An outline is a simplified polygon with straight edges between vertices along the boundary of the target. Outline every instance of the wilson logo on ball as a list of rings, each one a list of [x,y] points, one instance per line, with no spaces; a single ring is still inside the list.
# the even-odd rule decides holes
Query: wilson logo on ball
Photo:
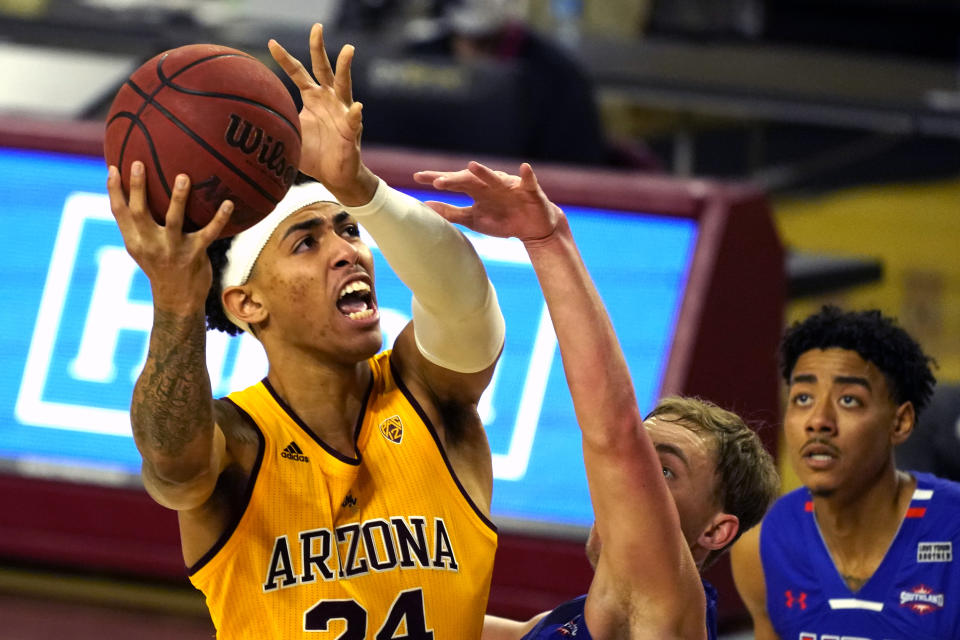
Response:
[[[230,120],[225,133],[225,140],[227,144],[251,156],[256,156],[256,161],[280,178],[287,187],[292,184],[296,176],[297,169],[285,156],[286,148],[282,140],[276,140],[270,135],[264,135],[264,130],[238,115],[232,113],[228,115]]]
[[[191,232],[210,223],[225,198],[234,202],[234,210],[219,237],[231,236],[253,225],[271,212],[295,180],[302,144],[298,112],[292,96],[278,75],[258,59],[238,49],[214,44],[191,44],[161,52],[135,70],[117,92],[109,111],[104,136],[104,155],[107,163],[118,167],[124,192],[130,197],[132,162],[144,162],[147,202],[155,222],[165,225],[176,175],[186,174],[191,180],[192,187],[185,206],[183,229]]]

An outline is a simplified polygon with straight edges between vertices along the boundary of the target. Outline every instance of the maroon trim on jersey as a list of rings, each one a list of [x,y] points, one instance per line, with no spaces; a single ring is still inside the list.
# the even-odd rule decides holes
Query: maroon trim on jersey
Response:
[[[278,394],[266,377],[262,381],[264,386],[285,413],[314,441],[333,457],[346,464],[357,466],[362,462],[362,455],[357,446],[359,435],[367,408],[367,404],[373,387],[373,376],[371,375],[370,381],[364,394],[361,410],[357,418],[354,437],[354,449],[357,457],[353,458],[345,455],[329,445],[314,433],[296,413]]]
[[[187,568],[187,576],[192,576],[209,562],[222,548],[228,541],[239,524],[248,507],[264,456],[265,450],[265,439],[259,427],[250,415],[229,398],[223,398],[231,404],[250,425],[254,429],[259,441],[256,459],[251,471],[238,514],[229,523],[213,546],[195,563]]]
[[[404,396],[422,420],[433,439],[450,475],[459,490],[466,501],[483,523],[487,525],[494,533],[498,533],[497,527],[477,506],[462,485],[449,460],[436,430],[431,421],[413,395],[403,382],[391,357],[390,367],[394,380]]]

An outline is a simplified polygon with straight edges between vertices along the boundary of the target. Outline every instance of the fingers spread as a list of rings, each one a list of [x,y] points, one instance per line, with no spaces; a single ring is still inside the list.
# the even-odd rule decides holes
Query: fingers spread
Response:
[[[421,184],[431,184],[443,174],[437,171],[431,171],[427,170],[425,171],[418,171],[413,174],[414,181]]]
[[[485,184],[469,171],[465,169],[456,172],[434,171],[430,170],[418,172],[414,174],[414,180],[422,184],[431,184],[434,188],[441,190],[454,191],[468,193],[485,188]]]
[[[108,170],[107,188],[111,209],[121,231],[125,235],[132,224],[130,212],[125,194],[124,195],[119,171],[116,166],[111,165]]]
[[[319,83],[331,87],[334,85],[334,75],[325,48],[323,36],[323,28],[321,24],[316,23],[311,30],[310,37],[310,45],[311,57],[314,75]]]
[[[358,132],[362,124],[362,103],[357,102],[350,105],[347,115],[347,123],[351,130],[355,134]]]
[[[130,167],[130,191],[128,203],[130,210],[136,215],[144,213],[147,209],[146,186],[146,182],[144,164],[140,161],[134,161]]]
[[[166,213],[164,225],[168,232],[174,233],[178,233],[182,232],[185,208],[188,195],[190,182],[188,176],[184,174],[179,174],[175,179],[173,190],[171,194],[170,203]]]
[[[522,179],[517,176],[498,170],[493,170],[477,162],[471,162],[468,167],[469,171],[473,175],[486,187],[492,189],[513,189],[522,183]]]
[[[437,201],[426,201],[423,203],[451,223],[465,224],[470,217],[470,212],[468,207],[458,207],[445,203]]]
[[[500,182],[500,180],[495,172],[481,163],[472,160],[468,165],[468,170],[481,181],[486,185],[491,186]]]
[[[202,246],[206,247],[219,237],[221,232],[229,221],[234,209],[233,201],[225,200],[221,205],[213,218],[202,228],[195,232]]]
[[[291,55],[275,40],[271,39],[268,43],[268,47],[272,56],[277,63],[301,91],[308,89],[317,84],[301,62]]]
[[[467,171],[463,170],[452,172],[448,171],[426,170],[415,172],[414,177],[415,180],[421,183],[426,184],[433,182],[439,179],[444,179],[442,180],[461,178],[465,175],[472,177]]]
[[[538,182],[536,177],[530,164],[524,162],[520,167],[519,171],[522,185],[525,189],[533,191],[538,188]]]
[[[336,66],[336,75],[334,79],[334,85],[335,92],[338,97],[344,104],[349,105],[353,102],[352,91],[352,79],[351,72],[352,62],[355,51],[353,45],[345,44],[338,55]]]

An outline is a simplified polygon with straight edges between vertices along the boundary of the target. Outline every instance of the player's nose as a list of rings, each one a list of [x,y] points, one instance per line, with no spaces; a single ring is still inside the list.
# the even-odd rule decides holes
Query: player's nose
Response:
[[[818,401],[810,412],[809,412],[805,426],[805,430],[809,433],[814,434],[834,434],[836,431],[836,413],[832,405],[828,400]]]
[[[357,264],[360,254],[360,249],[355,243],[333,233],[329,244],[331,249],[330,260],[333,268],[340,268],[351,267]]]

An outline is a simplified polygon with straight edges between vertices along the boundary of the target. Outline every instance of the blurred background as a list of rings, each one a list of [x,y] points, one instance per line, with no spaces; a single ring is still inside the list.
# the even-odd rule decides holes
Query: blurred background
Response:
[[[573,205],[698,219],[700,247],[709,235],[704,219],[650,199],[629,200],[634,184],[702,202],[742,202],[767,220],[772,236],[746,228],[718,244],[726,253],[764,251],[760,244],[777,245],[774,291],[767,304],[733,305],[743,316],[724,331],[733,344],[751,344],[750,310],[767,315],[777,330],[829,302],[852,308],[879,308],[899,321],[937,361],[938,392],[919,429],[898,455],[900,465],[960,479],[960,2],[949,0],[299,0],[0,0],[0,145],[13,149],[46,149],[92,156],[114,93],[133,70],[156,53],[185,44],[209,41],[241,48],[271,65],[265,42],[273,36],[304,62],[310,24],[324,22],[329,52],[348,42],[357,45],[354,96],[365,104],[364,142],[385,171],[397,161],[455,163],[466,157],[484,159],[512,171],[521,160],[552,177],[554,199]],[[0,638],[198,638],[212,635],[202,600],[182,575],[134,563],[86,561],[82,548],[39,554],[25,552],[27,538],[43,539],[45,517],[24,518],[24,471],[8,453],[0,479]],[[684,325],[683,313],[714,296],[749,299],[755,284],[749,274],[696,290],[680,285],[677,315],[663,335],[671,342],[657,390],[710,391],[681,380],[674,366],[684,341],[710,343],[708,318]],[[31,510],[74,500],[105,530],[112,526],[79,482],[48,466],[26,475],[42,489],[28,495]],[[144,507],[135,480],[126,479],[96,491],[113,497],[110,514],[135,521]],[[727,402],[760,413],[769,447],[776,452],[776,407],[744,390]],[[734,593],[724,593],[724,632],[746,638],[746,616]],[[542,521],[524,541],[537,543],[537,535],[578,546],[582,527],[558,536]],[[757,367],[771,386],[777,378],[772,355],[740,363],[743,368]],[[0,194],[5,216],[17,216],[22,195]],[[176,556],[175,522],[157,543]],[[791,471],[782,467],[785,490],[797,486]],[[15,282],[6,284],[7,299],[18,295]],[[45,274],[49,254],[35,257]],[[775,338],[758,344],[761,350],[775,347]],[[129,497],[130,511],[113,511]],[[0,434],[14,423],[4,415]]]

